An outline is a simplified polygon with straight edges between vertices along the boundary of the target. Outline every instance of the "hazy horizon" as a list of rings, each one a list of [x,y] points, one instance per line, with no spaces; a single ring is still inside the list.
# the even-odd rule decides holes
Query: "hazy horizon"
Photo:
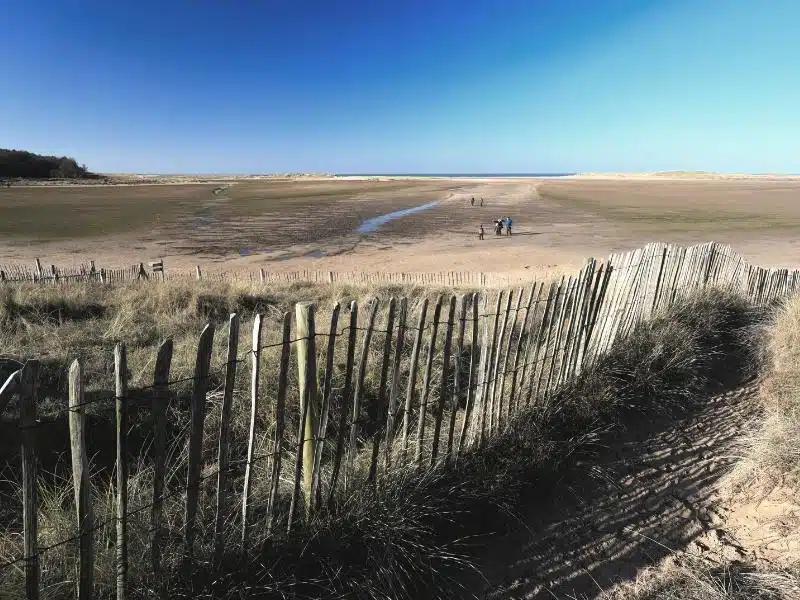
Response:
[[[230,6],[211,0],[98,4],[89,0],[33,0],[3,7],[0,42],[8,57],[5,92],[0,97],[2,144],[41,153],[73,156],[96,172],[157,173],[242,173],[309,172],[399,174],[705,171],[727,173],[800,173],[799,134],[800,75],[794,65],[800,41],[795,32],[800,4],[788,0],[670,1],[509,0],[503,3],[473,0],[386,4],[360,0],[306,0]]]

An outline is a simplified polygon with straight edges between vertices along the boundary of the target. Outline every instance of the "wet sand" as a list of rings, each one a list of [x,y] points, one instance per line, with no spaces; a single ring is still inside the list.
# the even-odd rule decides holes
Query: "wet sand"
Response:
[[[163,257],[168,268],[188,269],[199,263],[207,271],[255,270],[286,271],[305,269],[343,271],[456,271],[513,272],[532,268],[577,266],[588,256],[600,257],[655,241],[689,244],[713,240],[730,243],[750,261],[767,267],[800,264],[800,178],[694,176],[591,176],[560,178],[311,178],[299,180],[238,180],[220,193],[220,183],[146,186],[13,187],[0,192],[0,263],[29,263],[38,257],[45,263],[67,266],[93,260],[102,265],[122,266]],[[358,231],[366,220],[431,203],[431,207],[377,223],[373,231]],[[514,219],[513,237],[495,237],[491,221],[507,215]],[[485,226],[485,240],[477,240],[479,224]]]

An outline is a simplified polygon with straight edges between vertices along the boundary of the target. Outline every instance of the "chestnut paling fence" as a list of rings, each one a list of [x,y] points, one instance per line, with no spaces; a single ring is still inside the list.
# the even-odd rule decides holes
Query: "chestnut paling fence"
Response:
[[[0,413],[16,406],[20,436],[22,510],[20,542],[0,564],[0,584],[16,579],[30,600],[64,584],[80,599],[113,595],[123,600],[143,584],[164,596],[165,574],[176,568],[190,569],[221,559],[226,553],[250,550],[259,539],[284,536],[321,511],[335,511],[352,491],[366,487],[378,490],[395,470],[438,468],[501,432],[516,413],[551,397],[556,389],[599,357],[643,319],[706,286],[738,290],[761,306],[798,290],[798,271],[761,269],[747,264],[727,246],[711,243],[685,248],[657,243],[601,261],[590,259],[576,275],[514,289],[439,295],[434,302],[401,298],[326,308],[303,302],[283,315],[277,342],[264,345],[263,319],[259,314],[245,328],[235,313],[219,329],[210,322],[199,335],[193,376],[177,379],[170,376],[174,342],[167,338],[155,352],[152,386],[130,387],[126,345],[115,346],[115,391],[87,400],[82,362],[75,360],[69,370],[69,434],[75,522],[73,534],[58,540],[41,540],[38,420],[39,361],[30,359],[0,387]],[[86,441],[86,408],[102,401],[113,405],[116,416],[116,457],[113,478],[93,483]],[[128,450],[129,423],[144,410],[152,423],[151,447],[145,460]],[[227,336],[226,356],[219,369],[212,368],[213,338]],[[113,564],[113,581],[97,581],[97,561]],[[247,419],[247,436],[232,435],[233,414]],[[177,410],[185,413],[185,427],[170,427]],[[97,487],[107,487],[108,502],[98,502]],[[137,565],[136,578],[128,575],[133,559]],[[249,342],[246,351],[239,347],[242,336]],[[277,376],[264,383],[265,370]]]

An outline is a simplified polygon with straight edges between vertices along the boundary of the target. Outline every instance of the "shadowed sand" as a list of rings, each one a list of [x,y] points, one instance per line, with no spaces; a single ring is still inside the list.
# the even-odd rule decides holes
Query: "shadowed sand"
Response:
[[[605,440],[608,445],[596,455],[579,462],[552,490],[538,490],[527,513],[520,515],[520,525],[514,532],[489,540],[479,566],[484,578],[469,586],[476,597],[490,599],[591,599],[618,582],[634,579],[639,569],[655,564],[675,551],[709,549],[705,541],[709,535],[735,553],[741,550],[735,540],[715,525],[720,508],[716,501],[718,483],[735,461],[737,443],[757,415],[757,403],[753,401],[754,385],[714,397],[681,415],[636,415]]]

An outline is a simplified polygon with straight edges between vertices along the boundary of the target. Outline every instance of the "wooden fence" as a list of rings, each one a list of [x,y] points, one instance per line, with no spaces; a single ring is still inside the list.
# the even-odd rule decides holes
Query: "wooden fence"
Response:
[[[94,261],[88,264],[64,268],[53,265],[44,268],[38,258],[33,266],[19,265],[0,265],[0,283],[28,282],[55,283],[93,282],[102,283],[153,282],[191,280],[222,281],[253,283],[291,283],[298,282],[326,284],[381,285],[408,285],[477,288],[493,288],[532,282],[537,279],[537,272],[510,274],[506,273],[459,271],[435,272],[378,272],[306,270],[273,272],[263,268],[257,271],[207,272],[199,265],[190,271],[172,270],[152,270],[152,264],[160,264],[163,269],[163,262],[111,268],[95,266]]]
[[[556,390],[611,347],[637,323],[703,287],[713,286],[742,291],[760,305],[798,291],[798,271],[762,269],[748,265],[727,246],[712,243],[688,248],[655,244],[599,262],[591,258],[576,275],[515,289],[440,296],[432,303],[423,298],[414,306],[405,298],[333,306],[321,323],[319,307],[303,302],[282,316],[275,343],[263,344],[263,316],[254,316],[247,351],[240,350],[240,317],[234,313],[222,328],[228,339],[222,369],[211,368],[216,323],[209,323],[198,336],[193,377],[188,380],[170,378],[174,342],[167,338],[154,353],[152,386],[130,387],[125,343],[115,346],[115,389],[102,397],[86,399],[84,365],[76,359],[69,369],[68,421],[75,518],[74,536],[42,543],[39,532],[38,360],[30,359],[0,387],[0,413],[16,405],[21,438],[22,513],[19,546],[0,567],[0,582],[16,579],[29,600],[39,598],[42,589],[70,579],[79,600],[101,595],[127,599],[132,585],[162,586],[169,572],[220,559],[225,553],[251,550],[258,538],[284,536],[319,512],[334,511],[358,488],[380,490],[398,469],[438,468],[501,432],[515,414],[552,397]],[[114,406],[117,439],[113,480],[91,481],[86,442],[86,407],[104,401]],[[129,421],[143,411],[152,423],[151,450],[145,460],[128,451]],[[247,415],[247,437],[237,444],[231,431],[233,414]],[[100,559],[114,565],[112,581],[97,582],[95,566]],[[105,486],[113,491],[112,509],[99,505],[93,489]],[[65,560],[48,557],[69,546],[76,573],[63,572]],[[169,421],[184,415],[186,427],[171,427]],[[132,559],[139,565],[135,578],[128,575]],[[213,407],[216,418],[211,427],[206,416]],[[275,374],[265,384],[265,370]],[[189,411],[177,408],[183,398]]]

